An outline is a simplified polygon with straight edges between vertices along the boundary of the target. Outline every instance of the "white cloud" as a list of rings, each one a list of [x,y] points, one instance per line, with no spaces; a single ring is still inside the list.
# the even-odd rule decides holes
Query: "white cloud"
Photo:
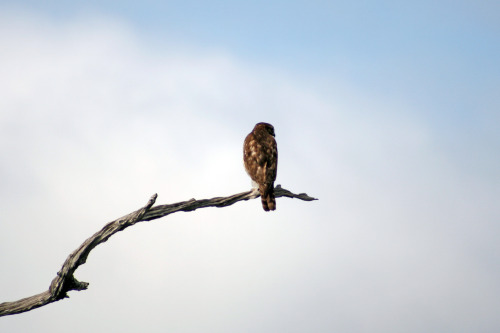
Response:
[[[321,200],[313,203],[280,199],[276,214],[263,214],[257,200],[222,209],[207,209],[134,226],[95,249],[75,277],[91,283],[89,291],[70,293],[71,299],[0,321],[0,330],[28,332],[34,327],[58,333],[71,325],[74,332],[102,329],[193,332],[275,331],[418,331],[437,330],[448,332],[475,327],[487,329],[500,327],[493,311],[498,305],[498,267],[477,262],[485,251],[499,250],[494,237],[488,234],[498,213],[494,200],[486,195],[474,196],[467,192],[497,194],[497,190],[468,177],[436,147],[433,136],[423,121],[400,105],[354,91],[335,91],[328,97],[294,80],[292,76],[238,61],[225,53],[154,48],[121,23],[83,19],[73,24],[53,24],[42,19],[1,20],[0,43],[9,51],[0,53],[0,109],[0,195],[3,219],[0,235],[0,264],[5,268],[0,284],[13,286],[3,291],[1,301],[18,299],[45,290],[67,255],[79,244],[108,221],[135,210],[157,191],[159,204],[236,193],[250,187],[241,162],[241,143],[256,121],[266,120],[276,125],[280,154],[279,183],[295,191],[305,191]]]

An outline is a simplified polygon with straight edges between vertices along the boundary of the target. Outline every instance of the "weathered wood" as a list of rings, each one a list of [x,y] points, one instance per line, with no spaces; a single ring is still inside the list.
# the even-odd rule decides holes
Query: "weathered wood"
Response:
[[[86,240],[74,251],[68,256],[57,275],[52,281],[48,290],[39,294],[16,301],[0,303],[0,316],[16,314],[32,310],[62,299],[68,297],[67,292],[73,290],[84,290],[88,288],[89,283],[78,281],[73,274],[79,266],[85,263],[90,252],[98,245],[106,241],[114,234],[138,222],[154,220],[179,211],[193,211],[200,208],[213,207],[225,207],[233,204],[237,202],[256,198],[260,196],[258,191],[253,190],[226,197],[217,197],[210,199],[197,200],[193,199],[187,201],[166,205],[160,205],[152,208],[157,198],[157,194],[153,195],[145,206],[138,210],[111,222],[105,225],[102,229]],[[306,193],[294,194],[278,185],[275,189],[275,198],[284,197],[295,198],[306,201],[318,200],[316,198],[310,197]]]

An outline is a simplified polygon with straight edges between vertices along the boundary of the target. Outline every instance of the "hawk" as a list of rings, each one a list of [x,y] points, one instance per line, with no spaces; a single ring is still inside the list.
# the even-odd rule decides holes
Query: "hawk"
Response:
[[[258,186],[264,211],[276,210],[276,205],[274,191],[274,183],[277,173],[277,158],[278,160],[277,144],[274,137],[275,136],[274,127],[270,124],[261,122],[255,125],[254,129],[245,138],[243,150],[244,154],[244,164],[246,171],[251,178]]]

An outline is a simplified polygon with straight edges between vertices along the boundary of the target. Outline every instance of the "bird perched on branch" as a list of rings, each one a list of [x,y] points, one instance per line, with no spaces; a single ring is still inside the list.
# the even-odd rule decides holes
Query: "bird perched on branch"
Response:
[[[277,173],[277,161],[278,159],[277,144],[274,137],[275,137],[274,127],[270,124],[261,122],[256,124],[252,132],[247,135],[244,142],[244,163],[246,171],[251,178],[258,186],[264,211],[276,210],[276,205],[274,190],[274,183]]]

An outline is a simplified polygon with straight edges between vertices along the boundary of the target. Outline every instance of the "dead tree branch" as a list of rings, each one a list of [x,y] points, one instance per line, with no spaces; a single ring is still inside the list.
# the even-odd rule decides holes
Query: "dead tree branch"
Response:
[[[67,292],[73,290],[84,290],[88,288],[89,283],[79,281],[74,277],[74,273],[79,266],[85,263],[90,252],[98,245],[106,241],[114,234],[138,222],[154,220],[179,211],[193,211],[200,208],[213,207],[224,207],[229,206],[237,202],[252,199],[259,197],[258,191],[253,190],[226,197],[219,197],[208,199],[197,200],[193,199],[168,205],[160,205],[152,208],[157,198],[157,194],[153,195],[145,206],[138,210],[111,222],[105,225],[102,229],[86,240],[74,251],[67,258],[57,275],[52,281],[48,290],[39,294],[16,301],[0,303],[0,316],[16,314],[32,310],[62,299],[68,297]],[[278,185],[275,189],[275,194],[276,198],[281,197],[295,198],[306,201],[318,200],[315,198],[311,197],[304,193],[298,194],[294,194]]]

